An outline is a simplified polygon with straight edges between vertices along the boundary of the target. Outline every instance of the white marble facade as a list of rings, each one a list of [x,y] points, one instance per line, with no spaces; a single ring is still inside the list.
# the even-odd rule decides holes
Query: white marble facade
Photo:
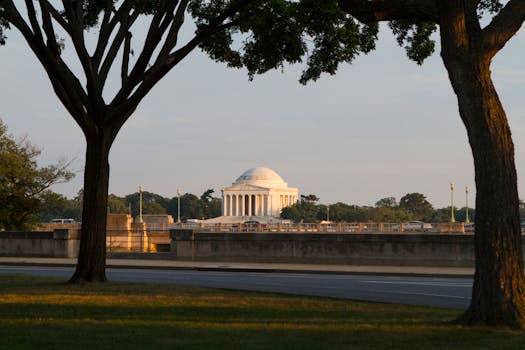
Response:
[[[273,170],[265,167],[256,167],[246,171],[233,183],[231,187],[227,187],[222,190],[222,213],[223,217],[248,217],[252,216],[263,217],[279,217],[281,212],[282,208],[293,205],[298,199],[298,188],[289,188],[286,182]]]

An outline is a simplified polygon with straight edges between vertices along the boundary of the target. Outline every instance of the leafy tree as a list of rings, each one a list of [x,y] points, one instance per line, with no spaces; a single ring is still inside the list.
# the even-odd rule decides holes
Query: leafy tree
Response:
[[[166,214],[166,208],[168,207],[169,199],[157,194],[146,191],[142,192],[142,209],[143,214]],[[131,206],[131,213],[132,217],[139,217],[139,205],[140,195],[137,191],[135,193],[125,196],[126,214],[129,210],[129,206]]]
[[[310,223],[317,222],[323,219],[324,212],[316,203],[319,199],[316,195],[311,194],[309,195],[301,195],[301,199],[293,205],[283,208],[280,215],[281,218],[291,220],[297,223],[302,222]]]
[[[160,80],[195,49],[199,47],[215,60],[224,62],[231,67],[247,66],[250,76],[290,63],[298,62],[309,52],[308,68],[303,75],[303,80],[324,71],[335,72],[338,60],[351,61],[359,51],[368,51],[372,48],[369,38],[375,34],[374,29],[348,21],[331,6],[327,11],[321,6],[307,10],[330,20],[325,24],[313,22],[299,11],[301,4],[291,0],[181,0],[177,1],[157,0],[133,0],[111,1],[89,0],[56,1],[40,0],[37,7],[33,1],[0,0],[0,28],[13,27],[19,31],[46,71],[56,95],[84,133],[87,145],[84,175],[84,192],[81,242],[77,267],[70,282],[105,281],[105,243],[109,172],[108,156],[112,145],[119,131],[145,97]],[[63,58],[64,43],[72,45],[83,73],[77,75]],[[185,12],[190,12],[197,30],[191,39],[185,42],[179,33],[187,17]],[[106,90],[111,71],[120,73],[120,86],[114,94]],[[133,36],[137,23],[149,25],[144,40],[139,42],[140,35]],[[242,39],[242,43],[231,48],[234,36]],[[88,44],[85,39],[86,30],[96,42]]]
[[[404,196],[400,199],[399,206],[400,208],[405,210],[408,213],[414,218],[419,220],[423,218],[427,217],[431,215],[433,210],[432,205],[428,202],[423,194],[419,193],[409,193]]]
[[[339,202],[334,204],[330,205],[330,217],[332,221],[341,222],[362,222],[367,221],[367,212],[366,208],[355,205],[351,205],[344,203]]]
[[[119,197],[113,194],[108,195],[108,213],[119,214],[128,214],[129,212],[129,207],[126,202],[126,199],[124,198]]]
[[[387,197],[379,200],[375,203],[375,207],[380,208],[394,208],[398,206],[398,205],[397,201],[395,197]]]
[[[7,133],[7,127],[0,119],[0,230],[24,230],[32,227],[37,221],[37,216],[43,197],[47,197],[46,190],[54,184],[68,181],[75,175],[67,169],[68,165],[66,162],[60,162],[54,165],[40,168],[37,164],[37,158],[41,152],[39,148],[33,145],[26,139],[16,140]]]
[[[441,56],[458,101],[460,116],[466,128],[474,159],[476,184],[476,223],[475,246],[476,262],[471,304],[459,321],[465,324],[508,325],[525,329],[525,279],[523,267],[517,184],[514,156],[514,147],[506,115],[491,78],[490,66],[492,59],[519,30],[525,19],[525,0],[500,1],[496,0],[390,0],[338,0],[339,5],[345,12],[361,22],[373,25],[383,21],[388,22],[400,45],[405,47],[408,57],[420,63],[435,50],[430,36],[438,27],[441,46]]]
[[[404,222],[412,219],[412,215],[406,211],[402,209],[398,208],[385,206],[381,206],[377,207],[377,202],[375,208],[371,208],[367,211],[366,216],[368,221],[377,222],[391,223],[395,223]]]
[[[451,218],[451,208],[449,207],[445,207],[447,208],[442,208],[436,209],[433,211],[431,216],[426,220],[424,221],[436,223],[450,222]]]
[[[60,218],[71,218],[80,221],[81,215],[81,206],[73,199],[69,199],[62,195],[49,190],[45,190],[40,197],[40,208],[36,216],[38,222],[49,222],[53,219]]]
[[[456,209],[455,212],[455,217],[456,221],[461,222],[465,222],[466,218],[466,207],[462,207],[464,208]],[[476,210],[472,208],[470,208],[468,209],[469,221],[471,222],[475,222]]]
[[[219,198],[215,198],[211,195],[215,192],[213,189],[209,189],[203,193],[200,198],[201,203],[203,210],[204,218],[208,218],[220,216],[222,211],[221,206],[221,201]]]

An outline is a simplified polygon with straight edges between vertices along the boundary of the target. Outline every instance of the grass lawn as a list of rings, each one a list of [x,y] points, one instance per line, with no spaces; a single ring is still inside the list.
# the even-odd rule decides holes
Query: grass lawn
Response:
[[[93,350],[112,349],[297,349],[301,350],[318,349],[525,349],[525,333],[506,329],[495,329],[483,327],[465,328],[447,323],[459,314],[457,310],[370,303],[327,298],[290,296],[261,293],[237,292],[162,284],[109,283],[70,287],[58,279],[0,275],[0,349],[89,349]]]

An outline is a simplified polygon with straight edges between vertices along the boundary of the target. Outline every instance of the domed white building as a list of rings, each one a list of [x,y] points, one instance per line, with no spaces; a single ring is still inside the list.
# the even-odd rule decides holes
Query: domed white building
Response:
[[[222,190],[223,217],[258,217],[279,217],[281,212],[282,208],[292,205],[297,202],[299,192],[297,188],[289,188],[287,183],[272,169],[264,167],[257,167],[248,170],[238,177],[231,187],[227,187]]]

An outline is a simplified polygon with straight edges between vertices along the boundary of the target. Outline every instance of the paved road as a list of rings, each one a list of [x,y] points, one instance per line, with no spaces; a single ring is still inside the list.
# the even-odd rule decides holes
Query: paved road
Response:
[[[108,268],[107,273],[109,280],[144,282],[166,283],[240,290],[258,291],[343,298],[394,303],[436,306],[441,307],[462,309],[467,307],[470,299],[472,280],[468,278],[424,277],[396,276],[318,274],[292,273],[208,271],[178,270],[115,268]],[[75,269],[68,267],[6,266],[0,266],[0,273],[19,273],[49,276],[70,277]]]

